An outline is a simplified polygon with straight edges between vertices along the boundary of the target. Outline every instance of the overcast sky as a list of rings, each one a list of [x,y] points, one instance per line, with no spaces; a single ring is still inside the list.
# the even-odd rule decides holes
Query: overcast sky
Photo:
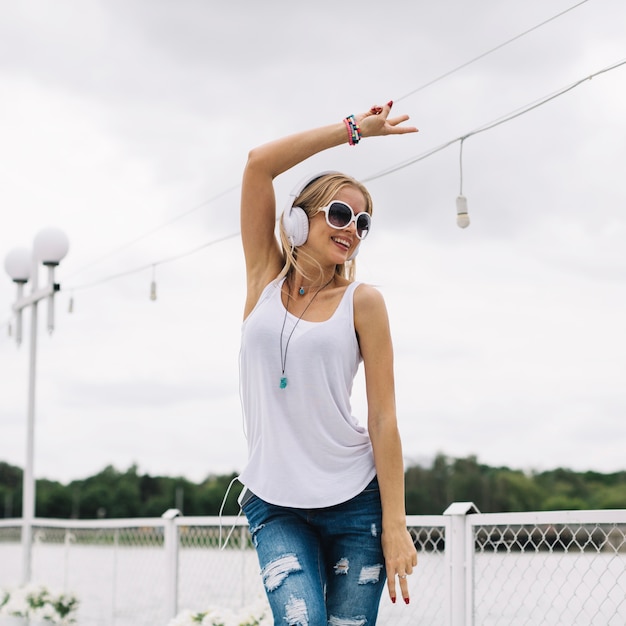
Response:
[[[40,305],[35,460],[35,475],[65,482],[90,475],[111,464],[123,471],[135,462],[143,473],[187,476],[191,480],[242,469],[246,456],[238,388],[238,352],[245,281],[238,232],[239,184],[248,149],[279,136],[334,121],[394,98],[394,112],[408,113],[420,132],[402,137],[376,138],[330,150],[278,178],[276,185],[281,210],[288,191],[305,174],[337,168],[369,182],[375,205],[373,229],[358,258],[358,279],[377,285],[387,300],[395,347],[398,416],[407,463],[429,462],[437,452],[531,471],[560,467],[608,472],[626,469],[626,211],[626,65],[603,73],[525,114],[463,141],[463,186],[472,224],[464,231],[455,224],[455,200],[460,191],[460,141],[454,141],[626,58],[626,4],[621,0],[440,1],[335,2],[155,0],[3,1],[0,11],[0,204],[5,221],[0,229],[0,261],[14,246],[29,246],[39,230],[53,225],[67,232],[71,249],[56,274],[63,289],[56,299],[57,328],[51,337],[45,329],[45,304]],[[0,284],[0,459],[23,467],[25,455],[30,314],[25,315],[25,339],[19,350],[7,332],[16,290],[4,272]],[[366,421],[362,380],[355,390],[354,413]],[[149,299],[153,272],[157,285],[157,301]]]

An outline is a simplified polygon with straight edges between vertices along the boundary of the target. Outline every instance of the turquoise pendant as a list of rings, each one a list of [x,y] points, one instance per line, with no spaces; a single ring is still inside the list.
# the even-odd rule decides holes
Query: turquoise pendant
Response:
[[[283,389],[287,387],[288,381],[286,377],[284,375],[280,380],[280,389]]]
[[[302,295],[306,294],[305,293],[305,290],[303,286],[301,286],[299,290],[299,294]]]

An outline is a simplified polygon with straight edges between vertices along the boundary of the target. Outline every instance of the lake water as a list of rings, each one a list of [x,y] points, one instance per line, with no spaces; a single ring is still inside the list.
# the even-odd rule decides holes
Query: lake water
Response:
[[[475,626],[558,626],[626,626],[626,554],[499,554],[476,555],[474,570],[477,582],[475,589]],[[74,545],[68,550],[63,545],[36,545],[33,551],[33,580],[57,591],[67,590],[77,594],[81,603],[78,626],[166,626],[165,604],[167,575],[163,550],[152,546],[119,548]],[[255,553],[250,550],[219,550],[212,548],[186,548],[179,552],[179,607],[200,610],[213,606],[237,607],[254,602],[263,593]],[[411,604],[407,607],[401,601],[393,605],[384,593],[378,626],[447,626],[446,564],[442,553],[421,553],[419,567],[411,578]],[[21,546],[13,543],[0,543],[0,587],[12,587],[20,580]]]

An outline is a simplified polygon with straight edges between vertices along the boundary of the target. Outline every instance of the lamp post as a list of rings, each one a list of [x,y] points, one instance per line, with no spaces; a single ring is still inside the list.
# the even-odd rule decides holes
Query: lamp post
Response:
[[[28,390],[27,435],[26,457],[23,476],[22,519],[22,583],[30,583],[32,571],[32,531],[35,514],[35,483],[33,467],[34,463],[35,407],[36,361],[37,339],[37,305],[40,300],[48,299],[47,326],[50,333],[54,329],[54,296],[60,287],[54,280],[55,268],[68,252],[69,244],[67,236],[60,230],[51,228],[40,231],[34,239],[32,252],[25,248],[16,248],[9,252],[5,258],[5,269],[17,287],[17,296],[12,308],[16,316],[16,341],[19,346],[22,340],[22,311],[27,307],[31,307],[30,346]],[[39,262],[48,268],[48,282],[45,287],[39,288],[38,279]],[[31,279],[31,293],[24,296],[24,285]]]

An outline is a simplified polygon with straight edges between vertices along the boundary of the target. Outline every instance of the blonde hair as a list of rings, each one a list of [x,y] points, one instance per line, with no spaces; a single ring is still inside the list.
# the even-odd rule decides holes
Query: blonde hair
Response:
[[[350,176],[338,172],[336,173],[324,174],[312,180],[295,199],[292,206],[297,206],[304,210],[309,220],[318,213],[320,208],[329,204],[343,188],[354,187],[361,192],[365,200],[365,211],[371,215],[373,211],[373,203],[370,193],[364,185]],[[286,277],[291,271],[296,271],[306,276],[298,261],[298,253],[305,254],[297,248],[292,247],[286,234],[281,219],[279,228],[280,238],[285,264],[278,278]],[[335,273],[351,282],[355,279],[355,259],[336,266]]]

